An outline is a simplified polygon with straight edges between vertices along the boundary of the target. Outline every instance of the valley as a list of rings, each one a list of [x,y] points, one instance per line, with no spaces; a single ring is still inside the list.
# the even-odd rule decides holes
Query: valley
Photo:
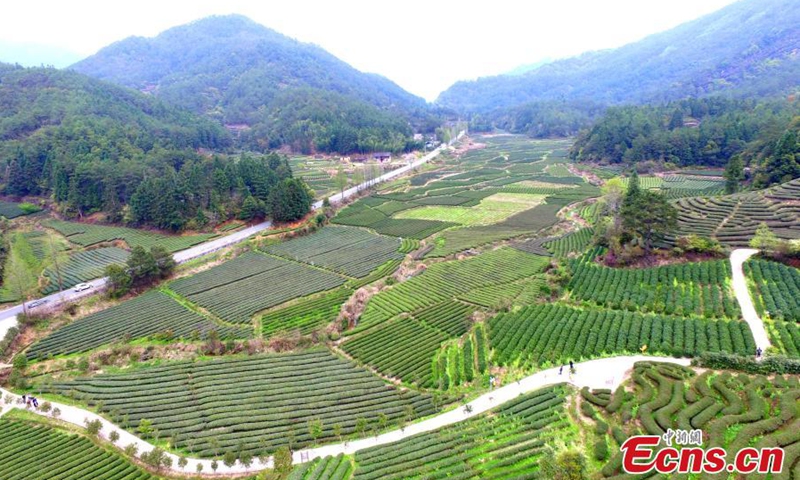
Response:
[[[640,11],[613,3],[568,12],[572,23],[539,5],[519,6],[514,13],[537,21],[516,32],[514,18],[492,26],[495,10],[457,7],[441,16],[438,3],[417,12],[409,4],[389,15],[344,4],[328,19],[319,4],[297,25],[290,5],[246,6],[253,18],[211,6],[203,19],[165,4],[150,12],[146,37],[137,15],[108,42],[96,31],[80,32],[93,49],[67,68],[0,63],[0,480],[187,479],[309,480],[460,479],[624,480],[638,478],[800,480],[800,134],[799,11],[792,0],[741,0],[716,6],[647,4],[646,13],[671,11],[684,22],[649,35]],[[620,39],[641,27],[637,41],[596,51],[610,39],[584,23],[589,11],[595,24],[622,25]],[[464,77],[429,102],[411,92],[457,73]],[[398,83],[370,70],[390,72],[402,67],[420,77]],[[498,75],[498,65],[548,58]],[[532,40],[557,25],[550,43]],[[61,12],[65,23],[84,24],[71,13]],[[279,29],[262,25],[266,13]]]

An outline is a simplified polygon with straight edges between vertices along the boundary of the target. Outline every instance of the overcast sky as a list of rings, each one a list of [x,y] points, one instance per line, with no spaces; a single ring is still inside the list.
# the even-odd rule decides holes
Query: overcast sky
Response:
[[[457,80],[502,73],[544,58],[563,58],[586,51],[620,46],[711,12],[733,2],[729,0],[560,0],[493,1],[411,0],[396,1],[312,0],[251,1],[239,0],[194,0],[186,2],[160,0],[114,1],[65,0],[49,1],[24,0],[4,2],[0,19],[0,60],[32,65],[69,62],[92,54],[104,46],[132,35],[153,36],[170,27],[215,14],[239,13],[291,37],[317,44],[360,70],[382,74],[411,92],[431,100]]]

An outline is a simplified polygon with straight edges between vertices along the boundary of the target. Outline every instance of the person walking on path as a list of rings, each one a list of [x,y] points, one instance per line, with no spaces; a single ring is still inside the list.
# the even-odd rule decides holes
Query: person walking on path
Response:
[[[762,347],[757,347],[756,352],[756,359],[761,358],[763,352],[761,348]]]
[[[575,373],[574,363],[571,359],[569,362],[570,367],[570,371],[571,373]]]
[[[562,375],[564,366],[562,363],[562,365],[559,369],[559,375]]]

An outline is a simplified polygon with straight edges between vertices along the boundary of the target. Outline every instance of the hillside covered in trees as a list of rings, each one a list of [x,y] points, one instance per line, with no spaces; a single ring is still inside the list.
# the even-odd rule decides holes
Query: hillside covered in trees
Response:
[[[412,123],[420,130],[433,131],[437,125],[428,112],[425,101],[407,92],[384,77],[360,72],[319,47],[294,40],[239,15],[205,18],[170,29],[153,38],[132,37],[115,43],[70,67],[78,72],[133,88],[148,91],[167,102],[204,114],[224,124],[251,127],[241,138],[248,147],[275,147],[287,144],[306,150],[339,151],[402,150],[410,147]],[[297,109],[297,102],[302,113],[286,112],[287,104]],[[331,142],[333,136],[346,138],[343,143]]]
[[[647,103],[662,102],[721,93],[750,98],[788,93],[797,87],[800,70],[797,47],[800,43],[800,11],[793,0],[742,0],[698,19],[616,49],[591,52],[572,58],[551,62],[520,75],[503,75],[456,83],[438,97],[436,104],[467,114],[481,114],[481,124],[494,123],[515,133],[541,135],[577,132],[574,126],[586,126],[593,119],[597,104]],[[553,112],[552,103],[560,106],[559,111]]]
[[[28,69],[0,64],[0,167],[3,173],[1,190],[4,195],[50,197],[57,202],[57,207],[66,217],[79,217],[103,211],[109,221],[179,230],[224,220],[239,213],[246,200],[258,207],[254,214],[270,214],[268,204],[281,204],[273,196],[297,187],[286,159],[275,154],[237,158],[220,154],[212,156],[199,153],[203,149],[225,152],[231,144],[230,135],[223,127],[210,120],[135,91],[90,78],[75,72],[41,68]]]
[[[611,107],[602,118],[578,137],[570,155],[578,161],[608,163],[669,162],[677,166],[725,166],[732,157],[738,156],[758,170],[757,183],[765,186],[774,183],[784,182],[800,176],[800,158],[795,158],[800,151],[797,137],[800,126],[800,101],[791,99],[770,101],[736,100],[717,97],[709,97],[673,102],[659,106],[633,106]]]

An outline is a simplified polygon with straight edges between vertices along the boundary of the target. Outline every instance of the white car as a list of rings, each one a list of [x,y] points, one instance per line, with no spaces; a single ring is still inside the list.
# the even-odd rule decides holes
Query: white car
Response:
[[[80,292],[93,288],[93,285],[89,283],[80,283],[74,286],[74,292]]]

